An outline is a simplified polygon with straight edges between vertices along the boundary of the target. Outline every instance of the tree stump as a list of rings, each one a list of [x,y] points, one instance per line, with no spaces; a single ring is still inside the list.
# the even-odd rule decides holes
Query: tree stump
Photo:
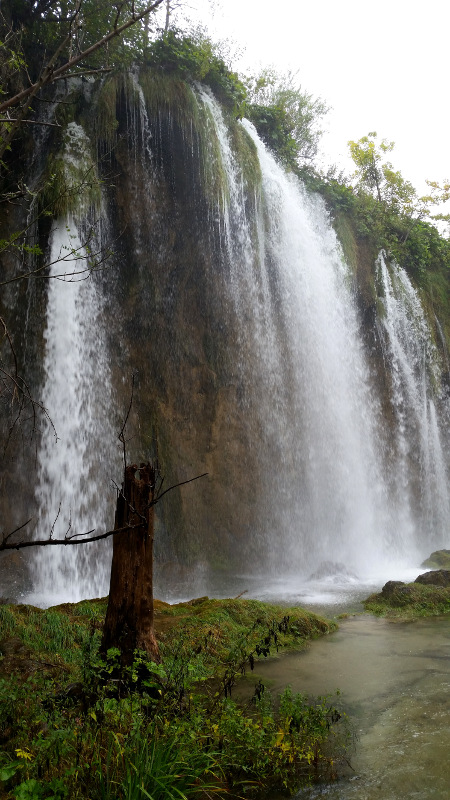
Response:
[[[154,630],[153,587],[153,551],[154,529],[155,469],[148,464],[126,466],[122,490],[117,499],[115,529],[127,527],[131,528],[114,536],[109,598],[101,647],[102,652],[106,653],[109,648],[116,647],[121,651],[121,666],[132,665],[135,650],[145,651],[153,661],[159,661],[159,652]]]

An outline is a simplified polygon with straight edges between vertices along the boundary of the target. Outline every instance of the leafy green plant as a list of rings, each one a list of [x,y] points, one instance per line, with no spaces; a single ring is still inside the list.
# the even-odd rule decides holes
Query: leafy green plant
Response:
[[[123,745],[117,737],[110,737],[108,745],[109,750],[107,758],[108,770],[103,770],[101,764],[97,765],[98,785],[97,796],[103,800],[112,797],[122,800],[184,800],[217,789],[217,780],[213,771],[217,766],[213,754],[191,746],[189,754],[183,747],[182,743],[174,737],[170,738],[160,736],[155,726],[147,730],[137,729]]]
[[[328,109],[325,103],[304,91],[299,84],[297,75],[291,72],[280,76],[272,69],[264,69],[258,76],[247,79],[247,88],[248,94],[245,114],[253,123],[264,142],[273,150],[285,167],[296,170],[303,164],[311,162],[317,153],[318,143],[322,132],[320,128],[321,119],[327,113]]]
[[[165,622],[161,641],[162,663],[156,665],[140,652],[131,667],[121,671],[117,652],[113,649],[105,656],[99,655],[100,629],[106,603],[97,601],[42,611],[25,606],[5,607],[0,615],[7,639],[27,641],[25,661],[16,661],[23,674],[5,676],[0,682],[0,737],[4,749],[0,761],[0,775],[9,799],[64,800],[122,800],[199,797],[204,793],[224,798],[232,791],[257,793],[268,788],[295,789],[315,775],[331,774],[340,757],[338,743],[344,739],[345,719],[332,716],[333,703],[286,697],[278,707],[259,684],[256,701],[248,705],[230,699],[230,692],[244,670],[250,670],[260,658],[287,644],[300,646],[306,638],[332,630],[332,625],[300,609],[282,609],[255,601],[237,600],[219,601],[203,599],[173,607],[162,604],[158,612]],[[31,665],[42,662],[44,653],[53,653],[51,664],[38,671]]]

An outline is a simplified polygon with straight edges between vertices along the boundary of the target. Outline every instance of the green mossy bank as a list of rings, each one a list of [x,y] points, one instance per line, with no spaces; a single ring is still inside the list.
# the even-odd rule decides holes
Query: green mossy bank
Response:
[[[407,584],[401,581],[390,581],[386,583],[380,593],[372,594],[364,603],[365,611],[392,619],[405,619],[412,620],[416,618],[450,614],[450,571],[446,569],[435,569],[420,575],[414,582]],[[423,564],[429,566],[429,562],[433,560],[432,556]]]
[[[116,651],[109,651],[106,659],[99,657],[99,645],[107,600],[85,601],[42,610],[28,606],[0,605],[0,797],[6,800],[40,799],[138,800],[164,798],[262,796],[269,790],[291,794],[311,780],[334,776],[352,740],[348,721],[334,698],[309,698],[286,691],[277,700],[258,682],[253,700],[245,705],[232,700],[234,684],[243,673],[251,671],[256,661],[282,649],[304,647],[310,639],[334,631],[336,625],[302,609],[273,606],[251,600],[213,600],[201,598],[173,606],[156,601],[155,623],[162,654],[161,664],[148,663],[140,653],[129,671],[118,673]]]
[[[370,613],[396,619],[412,619],[440,615],[450,615],[450,588],[431,586],[422,586],[412,583],[399,588],[391,597],[385,597],[381,594],[372,594],[364,603],[365,610]]]

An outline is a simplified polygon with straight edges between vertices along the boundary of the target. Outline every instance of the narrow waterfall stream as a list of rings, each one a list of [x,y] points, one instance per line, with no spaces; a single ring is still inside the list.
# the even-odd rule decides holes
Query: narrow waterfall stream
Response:
[[[49,282],[45,358],[44,362],[45,380],[41,399],[48,413],[42,420],[41,444],[38,456],[39,477],[36,494],[40,509],[34,538],[45,539],[51,535],[56,539],[97,529],[101,531],[111,524],[114,493],[111,489],[111,444],[114,440],[110,422],[109,370],[102,344],[102,324],[99,318],[102,304],[95,282],[86,272],[89,268],[78,223],[72,218],[55,220],[51,235],[50,257],[52,278]],[[104,546],[92,545],[38,548],[34,553],[35,585],[33,594],[40,598],[50,597],[53,603],[107,594],[109,582],[109,563]]]
[[[430,550],[440,546],[447,540],[450,515],[449,483],[446,465],[448,461],[448,445],[444,433],[449,425],[449,405],[442,396],[438,356],[420,300],[405,271],[394,262],[388,268],[384,255],[380,254],[377,265],[382,311],[379,324],[385,358],[390,367],[392,382],[391,402],[396,421],[395,435],[396,441],[393,454],[386,452],[386,464],[402,520],[401,535],[408,537],[412,529],[414,540],[418,545],[423,531],[427,531]],[[437,415],[437,403],[442,407],[441,415]]]

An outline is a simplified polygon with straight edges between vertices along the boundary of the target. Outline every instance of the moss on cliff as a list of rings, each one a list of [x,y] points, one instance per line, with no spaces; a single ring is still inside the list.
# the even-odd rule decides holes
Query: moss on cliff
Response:
[[[101,187],[98,175],[96,161],[91,149],[91,143],[84,130],[78,123],[72,121],[65,128],[60,150],[56,154],[52,153],[47,160],[45,181],[41,201],[43,207],[55,217],[84,216],[90,212],[99,208],[101,201]]]

